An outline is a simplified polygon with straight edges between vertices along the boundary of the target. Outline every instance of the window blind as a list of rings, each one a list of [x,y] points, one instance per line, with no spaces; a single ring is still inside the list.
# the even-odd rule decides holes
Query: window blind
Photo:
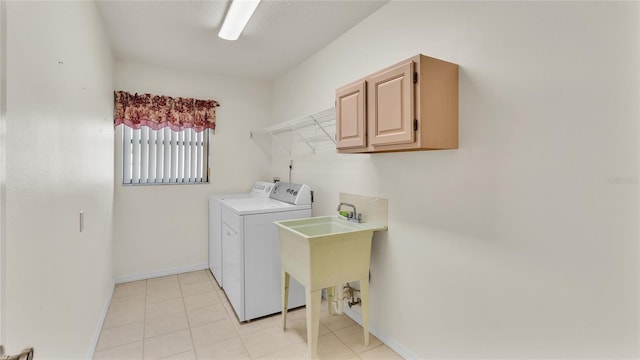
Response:
[[[208,130],[196,132],[191,127],[180,131],[174,131],[167,127],[156,130],[143,126],[137,130],[124,125],[123,130],[123,184],[170,184],[205,183],[209,181],[208,152],[209,134]]]

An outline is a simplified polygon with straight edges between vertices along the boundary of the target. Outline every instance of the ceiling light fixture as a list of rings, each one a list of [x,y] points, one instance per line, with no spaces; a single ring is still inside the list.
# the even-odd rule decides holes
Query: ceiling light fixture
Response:
[[[225,19],[218,35],[221,38],[227,40],[237,40],[240,34],[244,29],[255,10],[259,4],[261,0],[233,0],[226,15]]]

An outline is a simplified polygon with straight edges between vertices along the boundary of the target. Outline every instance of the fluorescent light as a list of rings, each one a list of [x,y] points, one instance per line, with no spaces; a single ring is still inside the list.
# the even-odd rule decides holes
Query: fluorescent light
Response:
[[[228,11],[218,36],[221,38],[228,40],[237,40],[240,34],[243,30],[260,2],[260,0],[233,0]]]

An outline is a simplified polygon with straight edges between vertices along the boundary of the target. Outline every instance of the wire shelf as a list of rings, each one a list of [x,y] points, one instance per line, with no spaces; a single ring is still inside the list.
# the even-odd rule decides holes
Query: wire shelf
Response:
[[[290,143],[295,139],[302,141],[315,153],[317,148],[324,143],[331,143],[335,144],[335,109],[334,107],[309,115],[299,118],[287,121],[264,129],[253,131],[249,134],[252,139],[255,135],[270,135],[277,141],[286,141]],[[295,136],[277,136],[282,134],[290,134]],[[291,146],[289,146],[289,154],[291,151]]]

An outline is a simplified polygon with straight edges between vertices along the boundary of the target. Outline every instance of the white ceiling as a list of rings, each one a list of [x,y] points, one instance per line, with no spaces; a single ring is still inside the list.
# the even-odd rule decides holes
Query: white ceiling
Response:
[[[262,79],[272,79],[285,72],[288,68],[301,62],[325,46],[382,6],[389,0],[327,1],[291,0],[262,0],[238,41],[229,41],[218,38],[217,34],[230,3],[226,0],[192,1],[187,0],[171,1],[123,1],[103,0],[96,3],[105,24],[116,58],[172,67]]]

